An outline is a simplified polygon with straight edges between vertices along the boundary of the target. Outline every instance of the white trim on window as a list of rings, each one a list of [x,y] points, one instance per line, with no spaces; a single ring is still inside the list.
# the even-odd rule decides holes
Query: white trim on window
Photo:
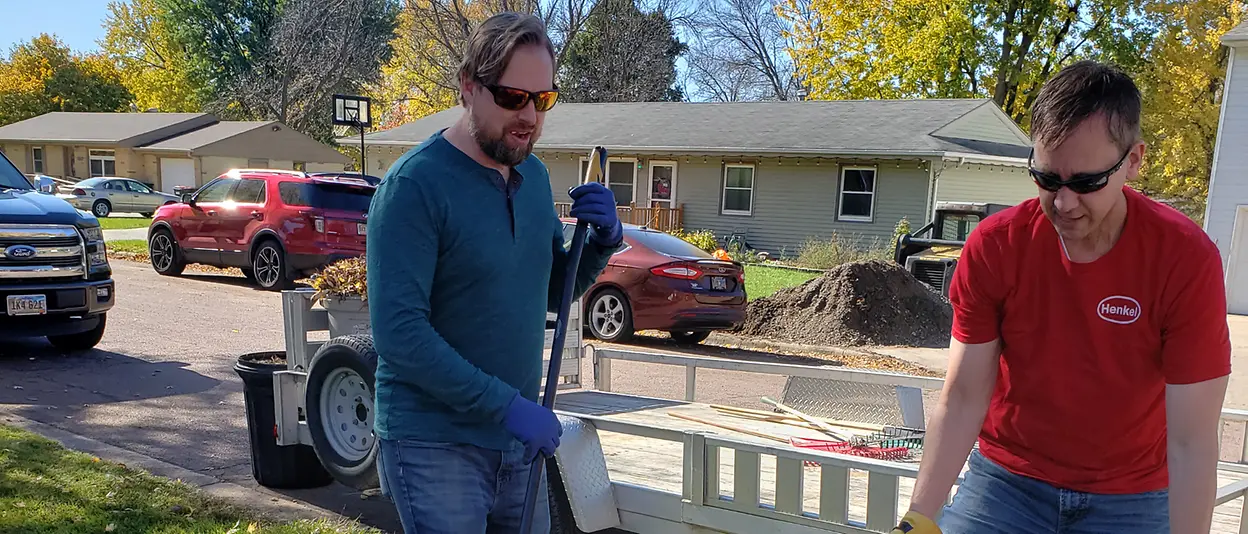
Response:
[[[42,174],[45,172],[46,164],[46,149],[42,146],[31,146],[31,172],[37,174]]]
[[[627,206],[636,201],[638,197],[637,185],[638,179],[637,167],[638,163],[638,158],[632,157],[608,157],[606,167],[602,170],[603,174],[603,185],[610,188],[611,182],[610,170],[612,162],[631,162],[630,168],[632,176],[632,183],[633,197],[620,205],[621,199],[616,199],[619,206]],[[588,157],[583,156],[579,158],[578,169],[578,174],[576,177],[576,184],[579,185],[585,180],[585,165],[590,161]],[[646,195],[647,199],[649,195],[647,191]]]
[[[651,203],[658,202],[669,204],[668,207],[674,207],[677,199],[678,165],[677,161],[673,160],[651,160],[648,165],[649,169],[647,183],[647,197]],[[653,198],[654,182],[654,171],[655,167],[670,167],[672,170],[669,197],[669,199],[657,199]]]
[[[747,163],[737,163],[733,164],[725,164],[722,177],[721,186],[721,204],[720,208],[721,214],[730,215],[748,216],[752,215],[752,210],[756,178],[756,165]],[[726,203],[726,193],[730,190],[749,191],[749,207],[745,210],[732,210],[727,208]],[[727,183],[728,170],[734,168],[746,168],[750,169],[750,187],[746,188],[738,187],[729,187]]]
[[[840,177],[838,181],[838,199],[837,220],[849,222],[873,222],[874,218],[874,210],[879,178],[878,169],[874,166],[846,166],[841,168]],[[846,171],[870,171],[872,174],[872,190],[869,192],[845,191]],[[844,200],[846,195],[870,196],[870,210],[868,216],[852,215],[847,215],[843,212],[845,204]]]
[[[108,176],[111,174],[116,174],[116,165],[115,150],[102,150],[90,149],[88,161],[88,173],[91,177]],[[100,161],[100,174],[96,174],[92,164],[94,161]],[[114,161],[114,173],[108,173],[106,162]]]

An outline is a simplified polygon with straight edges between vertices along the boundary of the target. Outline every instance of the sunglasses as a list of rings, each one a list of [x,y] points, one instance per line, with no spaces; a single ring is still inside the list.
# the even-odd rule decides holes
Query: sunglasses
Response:
[[[1058,192],[1063,186],[1067,187],[1077,194],[1087,194],[1102,190],[1109,182],[1109,177],[1118,172],[1131,151],[1127,150],[1113,167],[1106,171],[1089,174],[1076,174],[1064,182],[1058,174],[1039,171],[1032,166],[1032,159],[1035,153],[1033,148],[1028,161],[1028,170],[1036,184],[1043,189],[1050,192]]]
[[[495,104],[507,110],[518,111],[522,109],[532,100],[536,111],[543,112],[547,111],[553,107],[558,99],[559,93],[557,89],[544,91],[532,92],[517,88],[485,83],[481,84],[492,93]]]

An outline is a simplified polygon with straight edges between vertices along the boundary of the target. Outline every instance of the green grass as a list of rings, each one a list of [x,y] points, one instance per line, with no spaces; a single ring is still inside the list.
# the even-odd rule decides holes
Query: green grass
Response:
[[[106,243],[106,248],[110,251],[118,251],[136,253],[148,253],[148,245],[145,240],[137,239],[133,240],[124,240],[110,241]]]
[[[745,274],[746,290],[749,301],[768,296],[780,289],[799,285],[818,276],[821,273],[754,265],[745,265]]]
[[[186,484],[159,477],[63,448],[55,442],[12,427],[0,425],[0,532],[20,532],[33,534],[114,533],[193,534],[242,534],[246,533],[297,534],[319,532],[323,534],[361,534],[378,532],[353,522],[332,522],[328,521],[277,523],[262,520],[240,508],[209,496]]]
[[[98,219],[103,230],[108,230],[132,229],[137,228],[149,228],[152,218],[124,217],[107,217]]]

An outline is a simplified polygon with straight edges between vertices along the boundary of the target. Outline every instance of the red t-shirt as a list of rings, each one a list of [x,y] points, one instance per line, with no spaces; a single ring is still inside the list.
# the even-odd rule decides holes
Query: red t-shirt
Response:
[[[954,309],[953,337],[966,344],[984,343],[1000,337],[1003,345],[997,382],[979,438],[981,453],[1013,472],[1073,490],[1100,493],[1128,493],[1159,490],[1168,486],[1165,385],[1195,383],[1229,374],[1231,353],[1222,266],[1217,248],[1201,229],[1181,213],[1125,187],[1128,210],[1124,231],[1111,251],[1091,264],[1071,263],[1057,234],[1035,198],[983,220],[969,236],[949,290]]]

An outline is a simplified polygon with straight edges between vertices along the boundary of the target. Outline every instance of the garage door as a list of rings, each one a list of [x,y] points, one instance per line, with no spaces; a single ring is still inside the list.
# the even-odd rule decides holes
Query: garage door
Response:
[[[1248,206],[1239,206],[1232,235],[1232,244],[1228,256],[1227,274],[1228,310],[1234,314],[1248,315]]]
[[[173,193],[175,187],[180,186],[196,187],[194,160],[187,158],[161,158],[160,162],[161,178],[161,190],[169,193]]]

